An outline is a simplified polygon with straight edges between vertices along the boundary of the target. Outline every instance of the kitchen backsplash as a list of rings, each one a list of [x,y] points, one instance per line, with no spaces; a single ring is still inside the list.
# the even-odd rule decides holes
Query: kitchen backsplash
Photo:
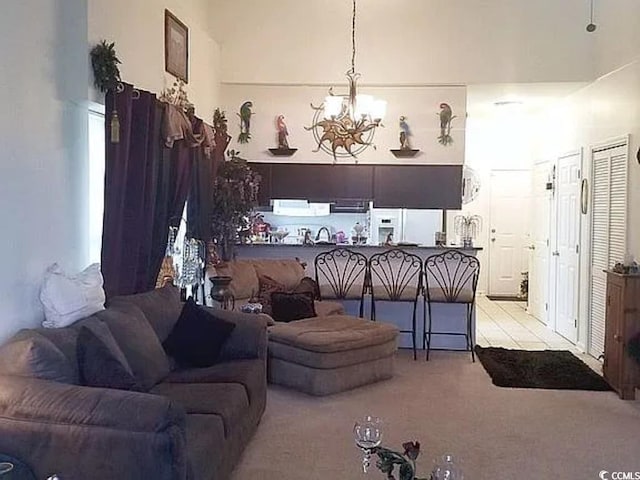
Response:
[[[354,234],[353,228],[356,223],[368,227],[369,215],[366,213],[332,213],[331,215],[320,217],[304,217],[275,215],[270,212],[262,212],[265,222],[269,223],[273,231],[280,229],[289,231],[289,235],[285,238],[284,243],[298,243],[298,231],[305,228],[310,229],[313,239],[322,227],[327,227],[333,235],[341,231],[345,234],[347,238]]]

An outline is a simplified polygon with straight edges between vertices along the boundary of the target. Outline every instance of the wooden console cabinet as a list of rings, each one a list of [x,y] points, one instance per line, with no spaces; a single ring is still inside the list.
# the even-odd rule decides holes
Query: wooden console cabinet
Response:
[[[640,386],[640,367],[627,351],[626,346],[629,339],[640,332],[640,276],[620,274],[608,271],[607,276],[607,293],[604,364],[603,369],[605,379],[618,393],[622,399],[635,399],[635,388]]]

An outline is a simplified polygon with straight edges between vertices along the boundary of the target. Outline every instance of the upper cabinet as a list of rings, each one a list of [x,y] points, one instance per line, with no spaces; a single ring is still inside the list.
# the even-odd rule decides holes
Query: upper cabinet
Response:
[[[282,163],[266,163],[256,162],[249,165],[270,181],[261,183],[260,199],[267,197],[271,199],[304,199],[315,202],[333,202],[340,199],[364,199],[369,200],[373,198],[373,171],[371,167],[361,166],[326,165]]]
[[[375,207],[388,208],[459,209],[461,205],[462,166],[452,165],[341,165],[286,163],[270,163],[256,162],[249,164],[263,177],[259,197],[261,206],[269,205],[269,199],[304,199],[313,202],[333,202],[350,199],[365,200],[373,200]]]
[[[379,165],[375,167],[374,182],[374,207],[379,208],[453,209],[461,209],[462,170],[462,166],[454,165],[419,165],[415,166],[399,165]]]

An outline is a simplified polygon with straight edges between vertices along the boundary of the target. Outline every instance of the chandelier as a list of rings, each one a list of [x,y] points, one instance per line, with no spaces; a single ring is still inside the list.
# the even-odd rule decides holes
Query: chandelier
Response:
[[[329,88],[329,94],[318,108],[311,104],[314,113],[312,126],[304,129],[313,132],[314,138],[317,144],[316,152],[321,150],[333,156],[334,164],[339,157],[353,157],[357,160],[357,155],[370,146],[374,148],[373,139],[376,128],[382,126],[382,121],[386,112],[386,102],[382,100],[377,100],[370,95],[357,94],[357,81],[360,76],[355,70],[356,44],[356,0],[353,0],[352,25],[352,47],[351,68],[346,74],[349,86],[348,94],[344,95],[334,94],[333,89]]]

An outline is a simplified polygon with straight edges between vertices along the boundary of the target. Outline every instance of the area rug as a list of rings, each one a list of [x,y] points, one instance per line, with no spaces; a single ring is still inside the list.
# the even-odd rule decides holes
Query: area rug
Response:
[[[608,391],[612,389],[604,379],[569,351],[561,350],[528,351],[524,350],[515,350],[493,347],[484,347],[476,346],[475,350],[481,363],[492,379],[494,385],[502,387],[573,390]]]

